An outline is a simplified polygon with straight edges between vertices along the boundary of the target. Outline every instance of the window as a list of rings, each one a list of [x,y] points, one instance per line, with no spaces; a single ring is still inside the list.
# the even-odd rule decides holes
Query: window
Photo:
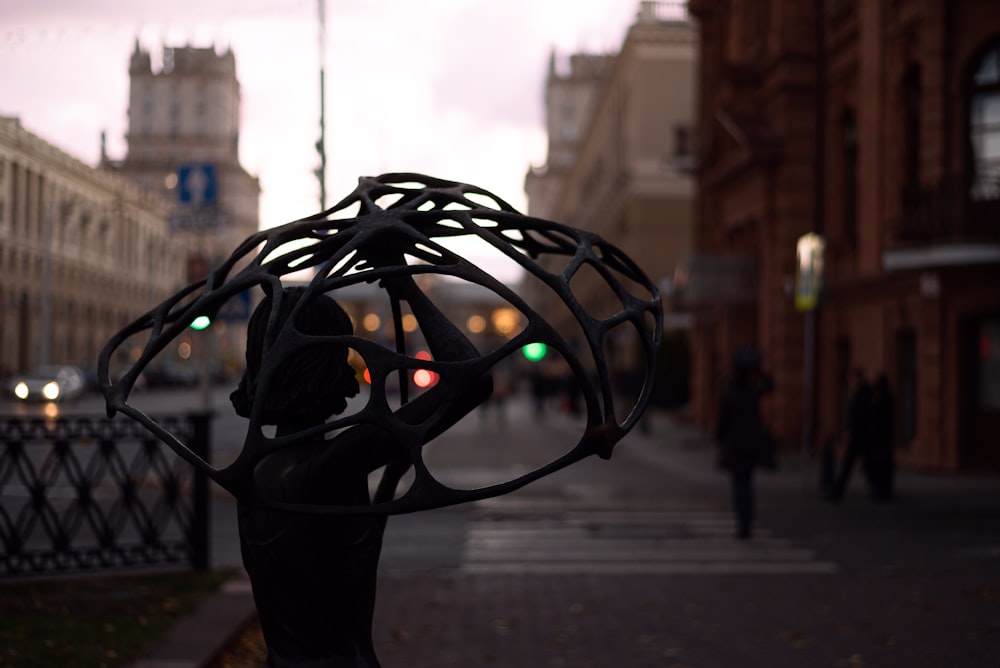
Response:
[[[980,327],[978,345],[979,365],[979,383],[978,402],[980,410],[987,411],[1000,412],[1000,317],[986,320]]]
[[[969,196],[973,202],[1000,201],[1000,43],[990,48],[974,67],[970,88],[969,135],[971,150],[971,181]]]
[[[920,174],[920,132],[921,118],[920,114],[921,98],[921,67],[913,62],[907,68],[903,81],[904,121],[904,154],[903,158],[904,176],[904,190],[911,195],[915,194],[919,186]]]
[[[674,155],[677,157],[686,157],[692,155],[691,138],[691,130],[689,126],[685,125],[676,125],[674,128]]]
[[[560,109],[560,138],[564,141],[577,141],[579,134],[576,116],[576,109],[574,105],[570,104],[563,104]]]
[[[853,110],[847,108],[841,117],[842,199],[842,219],[844,239],[852,248],[856,246],[857,236],[857,192],[858,170],[858,142],[857,121]]]
[[[768,4],[757,0],[734,0],[730,8],[730,21],[728,27],[727,57],[730,62],[736,64],[741,64],[761,56],[767,36],[769,19],[768,14]]]

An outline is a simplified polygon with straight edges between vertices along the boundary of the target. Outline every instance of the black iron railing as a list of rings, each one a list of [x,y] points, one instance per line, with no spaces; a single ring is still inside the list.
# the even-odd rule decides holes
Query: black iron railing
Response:
[[[50,419],[0,417],[0,577],[187,563],[198,570],[208,568],[208,504],[207,479],[134,421],[87,416]],[[209,414],[189,414],[162,417],[158,420],[207,460],[209,452]]]

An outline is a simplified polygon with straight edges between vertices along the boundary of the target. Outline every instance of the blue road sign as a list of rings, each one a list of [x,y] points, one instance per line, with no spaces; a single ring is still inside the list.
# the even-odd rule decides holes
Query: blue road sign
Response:
[[[207,207],[216,205],[218,193],[216,169],[214,164],[208,163],[193,163],[179,166],[177,172],[177,197],[180,204],[193,207]]]
[[[251,312],[251,295],[249,290],[244,290],[231,298],[221,307],[216,315],[217,320],[229,322],[245,322],[249,319]]]

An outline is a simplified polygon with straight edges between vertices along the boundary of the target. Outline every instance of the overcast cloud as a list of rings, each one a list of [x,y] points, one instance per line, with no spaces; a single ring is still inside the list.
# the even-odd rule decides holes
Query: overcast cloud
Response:
[[[391,171],[418,171],[481,185],[523,210],[523,179],[530,163],[544,160],[543,87],[550,51],[617,51],[640,3],[636,0],[422,0],[326,0],[328,206],[350,192],[359,176]],[[145,2],[125,0],[0,0],[0,114],[19,117],[29,130],[88,163],[98,161],[102,129],[112,158],[124,156],[128,89],[128,63],[136,38],[158,63],[163,46],[195,45],[234,49],[242,96],[241,162],[262,181],[261,218],[267,228],[317,211],[318,187],[311,171],[319,163],[313,145],[318,136],[319,30],[317,0],[180,0]]]

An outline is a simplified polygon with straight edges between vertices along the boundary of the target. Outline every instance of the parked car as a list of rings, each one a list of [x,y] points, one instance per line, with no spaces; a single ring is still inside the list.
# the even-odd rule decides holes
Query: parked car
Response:
[[[142,373],[140,378],[144,382],[146,387],[153,388],[164,388],[191,387],[198,384],[198,369],[181,367],[170,365],[156,365],[147,367]]]
[[[6,390],[16,398],[23,401],[65,401],[75,399],[83,393],[86,387],[86,380],[84,374],[79,368],[71,366],[44,366],[30,373],[12,376],[7,382]]]

